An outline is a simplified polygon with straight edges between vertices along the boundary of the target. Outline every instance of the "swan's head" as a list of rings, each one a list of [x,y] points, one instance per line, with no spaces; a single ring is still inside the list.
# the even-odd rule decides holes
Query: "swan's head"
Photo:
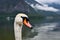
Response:
[[[25,25],[30,28],[32,28],[32,25],[30,24],[28,16],[26,14],[20,13],[19,15],[18,13],[15,19],[16,22],[20,25],[24,24]]]

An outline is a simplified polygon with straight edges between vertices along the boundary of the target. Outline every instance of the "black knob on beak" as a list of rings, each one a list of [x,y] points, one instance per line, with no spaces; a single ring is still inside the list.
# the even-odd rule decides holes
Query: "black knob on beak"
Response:
[[[31,29],[33,29],[35,25],[32,25]]]
[[[33,29],[33,27],[30,28]]]

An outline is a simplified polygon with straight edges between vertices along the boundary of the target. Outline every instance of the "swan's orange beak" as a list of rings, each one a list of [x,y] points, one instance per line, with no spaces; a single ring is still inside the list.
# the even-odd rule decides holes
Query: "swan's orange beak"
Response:
[[[28,22],[30,21],[27,21],[26,17],[23,22],[24,24],[25,25],[30,28],[32,28],[32,25]]]

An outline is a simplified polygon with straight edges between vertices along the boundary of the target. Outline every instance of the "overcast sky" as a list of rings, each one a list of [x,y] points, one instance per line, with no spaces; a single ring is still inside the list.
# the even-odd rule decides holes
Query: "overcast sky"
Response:
[[[34,0],[40,3],[53,3],[60,4],[60,0]]]

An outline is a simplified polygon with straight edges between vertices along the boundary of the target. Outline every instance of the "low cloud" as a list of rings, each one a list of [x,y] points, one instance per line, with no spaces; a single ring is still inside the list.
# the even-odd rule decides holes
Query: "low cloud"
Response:
[[[34,5],[33,3],[30,4],[27,0],[26,3],[28,4],[33,8],[36,10],[40,10],[49,11],[56,12],[60,11],[60,9],[54,8],[53,6],[49,6],[49,4],[55,3],[56,4],[60,4],[60,0],[35,0],[33,1],[38,2]],[[40,6],[40,4],[41,4],[41,5]]]
[[[34,0],[40,3],[51,3],[60,4],[60,0]]]
[[[53,7],[49,7],[48,5],[45,5],[41,6],[37,4],[34,6],[37,10],[42,10],[49,11],[56,12],[60,10]]]

